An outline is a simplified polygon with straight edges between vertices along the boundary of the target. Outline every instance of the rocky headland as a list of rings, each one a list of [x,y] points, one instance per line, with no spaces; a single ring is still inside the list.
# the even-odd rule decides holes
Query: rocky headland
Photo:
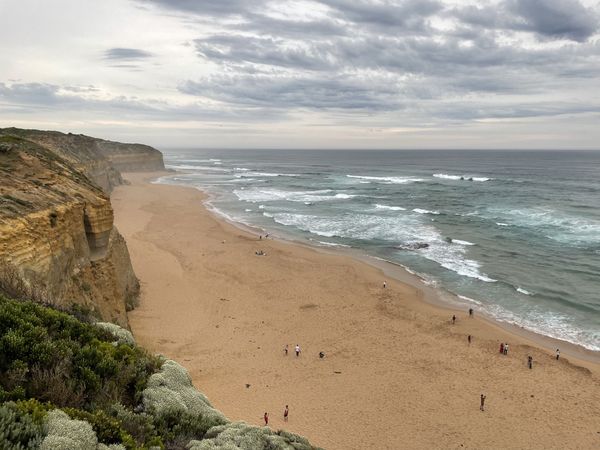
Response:
[[[113,188],[124,183],[119,171],[154,170],[164,169],[162,154],[157,150],[146,145],[117,143],[87,136],[47,131],[0,128],[0,288],[14,297],[29,298],[64,309],[78,308],[90,311],[101,319],[127,326],[126,312],[136,304],[139,293],[139,284],[133,270],[125,242],[113,223],[113,212],[109,195]]]

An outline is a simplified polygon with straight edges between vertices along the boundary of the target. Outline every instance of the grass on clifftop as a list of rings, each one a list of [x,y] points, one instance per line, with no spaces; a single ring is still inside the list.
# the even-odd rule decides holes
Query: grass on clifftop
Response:
[[[28,301],[10,300],[0,294],[0,449],[84,450],[164,449],[223,450],[313,450],[306,439],[288,432],[255,427],[242,423],[231,423],[211,405],[204,395],[195,389],[186,370],[175,362],[153,356],[134,344],[130,333],[115,325],[86,323],[68,314]]]

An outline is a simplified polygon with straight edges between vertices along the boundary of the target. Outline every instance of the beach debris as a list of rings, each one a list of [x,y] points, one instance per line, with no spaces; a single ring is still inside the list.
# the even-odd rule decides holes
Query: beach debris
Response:
[[[343,372],[339,371],[334,371],[335,374],[340,374]]]
[[[251,384],[246,383],[246,385],[245,383],[246,388],[250,388]]]

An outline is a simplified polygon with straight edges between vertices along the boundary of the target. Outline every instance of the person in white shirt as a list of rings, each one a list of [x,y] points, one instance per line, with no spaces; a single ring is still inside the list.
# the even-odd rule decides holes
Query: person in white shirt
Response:
[[[558,348],[556,351],[556,360],[559,360],[560,352],[560,351]]]
[[[295,352],[297,357],[299,356],[300,352],[300,346],[297,344],[295,347]]]

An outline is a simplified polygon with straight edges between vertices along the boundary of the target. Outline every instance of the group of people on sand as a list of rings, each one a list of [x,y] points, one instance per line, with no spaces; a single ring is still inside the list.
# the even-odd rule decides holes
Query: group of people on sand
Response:
[[[261,250],[255,251],[255,255],[260,256],[264,256],[266,255],[266,251],[265,253],[261,248]]]
[[[283,418],[284,422],[288,422],[289,410],[289,406],[285,404],[285,408],[283,414]],[[266,427],[269,423],[269,416],[268,412],[265,412],[263,416],[263,419]]]

